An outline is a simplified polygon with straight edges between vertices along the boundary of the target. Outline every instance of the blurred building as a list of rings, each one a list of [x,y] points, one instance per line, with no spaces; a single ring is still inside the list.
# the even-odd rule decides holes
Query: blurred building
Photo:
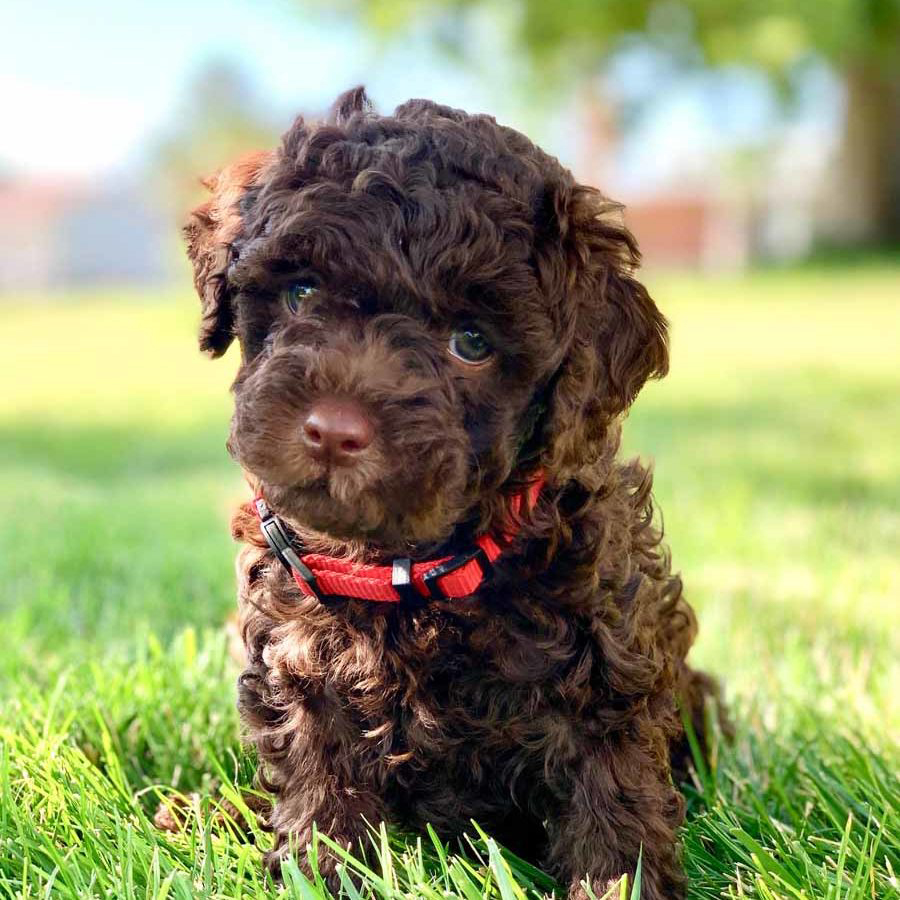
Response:
[[[6,177],[0,183],[0,290],[37,289],[107,283],[160,283],[170,276],[169,254],[172,226],[135,188],[127,184],[87,184],[70,181],[39,181]]]
[[[679,140],[677,135],[656,136],[657,141],[626,141],[602,93],[590,92],[582,96],[577,133],[577,176],[625,205],[624,220],[638,240],[645,264],[652,267],[737,271],[759,260],[788,260],[804,257],[814,244],[824,172],[835,143],[823,129],[800,126],[785,129],[778,139],[742,156],[735,148],[725,151],[702,142]]]
[[[652,196],[637,199],[626,205],[625,221],[638,240],[645,263],[652,266],[671,268],[687,267],[708,270],[732,270],[744,268],[749,262],[752,250],[752,232],[747,211],[737,203],[720,196],[708,189],[672,189]]]

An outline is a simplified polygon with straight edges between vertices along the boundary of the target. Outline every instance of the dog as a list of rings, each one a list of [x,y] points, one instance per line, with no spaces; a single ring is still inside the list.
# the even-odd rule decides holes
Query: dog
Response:
[[[686,805],[676,786],[691,764],[686,722],[704,753],[710,738],[706,706],[718,697],[715,681],[685,663],[697,626],[653,519],[650,470],[641,463],[617,460],[622,419],[645,382],[668,372],[667,322],[635,275],[640,253],[616,206],[511,127],[425,100],[412,100],[381,117],[359,87],[339,97],[325,122],[295,121],[278,149],[247,155],[206,181],[211,196],[192,213],[184,232],[202,307],[199,347],[218,358],[237,337],[241,353],[228,449],[244,470],[255,496],[234,516],[241,630],[248,661],[239,681],[239,710],[260,758],[260,784],[275,796],[269,822],[276,843],[265,861],[276,875],[289,853],[304,861],[314,824],[342,845],[360,845],[369,821],[458,836],[475,820],[512,851],[544,866],[582,899],[585,879],[599,895],[642,860],[644,900],[681,897],[686,889],[677,836]],[[320,870],[336,886],[336,859],[320,856]]]

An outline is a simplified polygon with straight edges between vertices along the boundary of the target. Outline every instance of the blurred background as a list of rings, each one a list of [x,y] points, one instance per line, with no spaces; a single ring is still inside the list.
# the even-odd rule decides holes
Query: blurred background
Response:
[[[738,741],[688,796],[687,863],[697,897],[898,897],[900,765],[900,0],[431,0],[154,0],[5,3],[0,14],[0,674],[0,883],[13,896],[155,896],[174,895],[237,896],[258,869],[246,840],[215,825],[196,842],[153,831],[149,823],[161,789],[198,793],[204,805],[249,783],[254,765],[240,747],[233,703],[236,671],[226,652],[223,622],[235,606],[229,514],[247,492],[225,449],[236,351],[215,363],[200,357],[194,336],[199,313],[178,229],[200,192],[197,180],[245,149],[272,145],[297,114],[321,115],[341,91],[363,82],[382,113],[416,95],[487,113],[518,128],[619,202],[645,253],[643,277],[672,324],[672,374],[642,391],[626,425],[626,451],[656,460],[656,490],[673,556],[702,624],[694,661],[724,677],[740,728]]]
[[[827,249],[895,246],[900,235],[900,18],[896,0],[787,0],[758,4],[696,0],[591,0],[555,5],[539,0],[338,0],[334,2],[211,0],[113,3],[91,0],[76,5],[53,0],[7,13],[0,76],[4,134],[0,154],[1,289],[27,289],[110,282],[160,285],[177,277],[171,228],[191,199],[198,174],[215,168],[240,150],[270,144],[298,114],[321,114],[341,90],[362,82],[383,111],[414,95],[493,114],[527,133],[571,167],[577,175],[625,203],[650,265],[732,271],[763,261],[793,261]]]

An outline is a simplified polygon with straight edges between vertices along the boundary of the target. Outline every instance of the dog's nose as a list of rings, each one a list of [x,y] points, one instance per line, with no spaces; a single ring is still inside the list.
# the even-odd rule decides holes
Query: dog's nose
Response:
[[[316,402],[309,411],[302,427],[302,439],[311,455],[321,461],[330,461],[336,464],[352,464],[358,454],[369,446],[374,438],[374,428],[359,405],[349,399],[328,398]]]

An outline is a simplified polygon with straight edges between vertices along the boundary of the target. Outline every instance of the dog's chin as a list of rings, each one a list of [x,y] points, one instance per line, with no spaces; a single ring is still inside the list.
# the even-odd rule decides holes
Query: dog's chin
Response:
[[[388,502],[371,491],[355,493],[347,497],[336,497],[326,484],[316,482],[306,485],[292,485],[262,484],[263,493],[271,507],[295,530],[309,549],[371,561],[402,555],[418,556],[440,545],[453,529],[453,525],[430,522],[427,532],[422,529],[422,514],[406,513],[399,505],[399,497]]]

